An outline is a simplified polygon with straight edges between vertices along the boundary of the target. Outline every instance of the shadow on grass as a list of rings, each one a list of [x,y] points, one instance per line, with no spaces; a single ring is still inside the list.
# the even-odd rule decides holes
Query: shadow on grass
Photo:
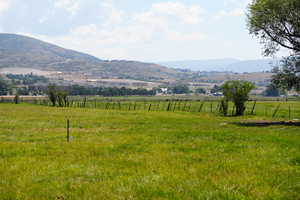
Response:
[[[300,122],[288,121],[281,121],[277,122],[271,121],[252,121],[250,122],[235,122],[234,124],[241,126],[250,127],[259,127],[276,126],[282,125],[285,126],[300,126]]]

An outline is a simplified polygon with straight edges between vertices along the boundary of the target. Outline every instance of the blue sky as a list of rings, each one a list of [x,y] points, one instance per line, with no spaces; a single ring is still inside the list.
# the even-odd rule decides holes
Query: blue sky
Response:
[[[0,32],[22,34],[40,39],[67,48],[89,53],[103,59],[125,59],[155,62],[160,61],[195,59],[236,58],[245,59],[254,59],[261,58],[261,46],[258,40],[249,35],[247,30],[245,13],[250,0],[0,0]]]

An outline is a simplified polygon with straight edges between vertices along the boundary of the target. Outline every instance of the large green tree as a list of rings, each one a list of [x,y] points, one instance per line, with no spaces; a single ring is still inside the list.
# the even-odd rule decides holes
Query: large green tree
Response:
[[[261,39],[262,44],[264,44],[264,55],[271,55],[275,53],[282,47],[290,50],[296,53],[300,52],[300,0],[254,0],[249,4],[248,19],[248,28],[251,34]]]
[[[249,4],[248,19],[248,28],[251,34],[261,39],[261,42],[264,46],[264,53],[266,56],[273,55],[282,47],[291,51],[290,55],[282,60],[281,65],[274,70],[275,74],[272,79],[273,84],[277,87],[290,90],[293,89],[299,92],[300,90],[300,0],[254,0]]]

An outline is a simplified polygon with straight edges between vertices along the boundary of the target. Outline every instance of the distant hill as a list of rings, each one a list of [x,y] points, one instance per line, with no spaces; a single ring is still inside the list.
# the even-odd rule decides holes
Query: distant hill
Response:
[[[172,68],[191,69],[189,70],[198,71],[229,71],[242,73],[245,72],[255,72],[270,71],[273,67],[278,61],[270,59],[248,60],[241,60],[229,58],[225,59],[221,59],[201,60],[195,60],[177,61],[163,62],[159,62],[159,64]]]
[[[142,80],[159,80],[171,78],[175,78],[178,73],[176,70],[167,68],[157,64],[138,62],[134,61],[114,60],[113,61],[103,60],[87,54],[67,49],[29,37],[15,34],[0,34],[0,69],[15,68],[15,69],[26,68],[47,71],[57,71],[62,72],[83,74],[90,77],[105,78],[124,78]]]

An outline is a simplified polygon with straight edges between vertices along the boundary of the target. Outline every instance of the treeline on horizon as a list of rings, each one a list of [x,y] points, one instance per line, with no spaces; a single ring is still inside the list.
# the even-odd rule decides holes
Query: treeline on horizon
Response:
[[[34,96],[41,95],[46,95],[48,91],[49,85],[52,85],[46,77],[29,74],[23,75],[7,74],[6,77],[0,77],[0,95],[16,94],[21,95],[30,95]],[[156,90],[153,89],[149,90],[141,88],[134,89],[123,87],[120,88],[116,87],[106,87],[84,86],[75,84],[66,86],[56,85],[56,87],[63,91],[72,96],[81,95],[85,96],[89,95],[112,96],[128,96],[132,95],[147,96],[152,96],[156,94]]]
[[[94,95],[105,96],[129,96],[133,95],[146,96],[153,96],[156,94],[156,90],[149,90],[140,88],[136,89],[132,89],[123,87],[122,88],[112,87],[97,87],[85,86],[75,85],[71,85],[69,86],[57,86],[60,90],[65,92],[69,95],[74,96],[90,96]],[[33,86],[29,86],[21,88],[15,88],[16,92],[15,93],[19,95],[25,95],[23,96],[30,95],[34,96],[41,95],[46,95],[48,90],[48,86],[43,85],[37,85]],[[11,94],[13,93],[11,89],[7,88],[3,88],[4,87],[0,86],[0,95],[6,95]]]
[[[0,77],[0,95],[13,95],[17,94],[22,96],[29,95],[35,96],[42,95],[47,95],[49,87],[51,84],[48,78],[31,74],[21,75],[12,74],[8,74],[5,76]],[[153,96],[157,93],[163,93],[160,87],[156,88],[149,89],[139,88],[135,89],[124,87],[108,87],[96,86],[80,85],[76,84],[72,85],[66,85],[54,84],[56,88],[67,93],[68,95],[73,96],[90,96],[94,95],[105,96]],[[168,94],[187,94],[192,92],[187,85],[177,84],[172,86],[165,85],[161,87],[168,88]],[[200,93],[205,93],[204,89],[200,90],[196,91]]]

